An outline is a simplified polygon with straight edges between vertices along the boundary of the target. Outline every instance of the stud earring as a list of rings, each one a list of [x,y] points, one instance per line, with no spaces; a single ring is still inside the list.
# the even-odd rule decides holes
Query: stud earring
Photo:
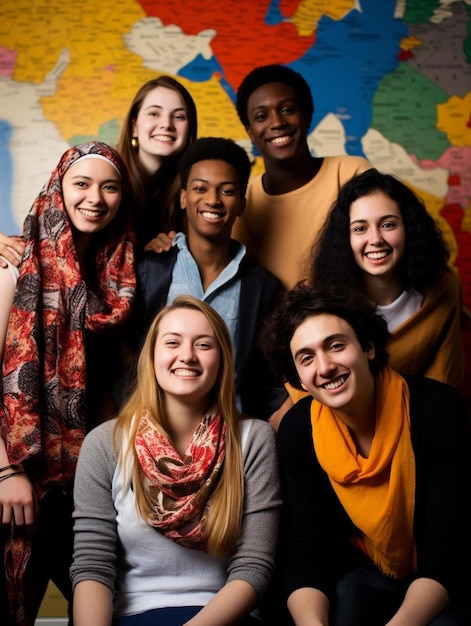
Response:
[[[132,137],[131,142],[131,146],[135,149],[137,149],[139,145],[137,137]]]

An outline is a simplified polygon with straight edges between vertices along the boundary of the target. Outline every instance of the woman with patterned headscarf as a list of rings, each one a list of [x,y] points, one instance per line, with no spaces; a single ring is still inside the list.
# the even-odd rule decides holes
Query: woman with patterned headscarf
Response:
[[[49,579],[53,580],[67,599],[71,599],[68,569],[72,558],[72,488],[76,464],[84,436],[103,416],[103,401],[116,366],[114,348],[118,345],[117,336],[131,312],[135,291],[134,258],[127,171],[118,153],[106,144],[92,141],[69,149],[65,153],[25,219],[23,232],[26,248],[19,270],[19,276],[9,317],[3,356],[3,406],[0,412],[0,513],[2,525],[11,531],[4,539],[8,597],[15,624],[33,625]]]

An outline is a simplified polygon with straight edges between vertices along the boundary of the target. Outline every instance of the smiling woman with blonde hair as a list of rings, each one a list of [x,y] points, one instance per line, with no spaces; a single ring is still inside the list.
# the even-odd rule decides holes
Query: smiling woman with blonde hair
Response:
[[[274,431],[267,423],[257,419],[242,419],[237,409],[231,340],[223,319],[209,305],[191,296],[179,296],[173,303],[161,310],[149,329],[139,359],[134,390],[115,420],[97,427],[84,442],[75,484],[75,554],[71,571],[74,588],[74,625],[88,626],[93,615],[96,626],[156,625],[257,624],[261,622],[252,614],[268,586],[273,567],[280,503]]]

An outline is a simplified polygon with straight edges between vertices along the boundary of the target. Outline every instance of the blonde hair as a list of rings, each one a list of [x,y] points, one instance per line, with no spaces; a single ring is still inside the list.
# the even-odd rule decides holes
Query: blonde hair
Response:
[[[115,443],[121,442],[125,434],[129,442],[127,450],[122,453],[122,446],[118,446],[121,459],[129,454],[133,460],[131,478],[139,512],[143,518],[147,518],[150,513],[144,493],[142,472],[134,445],[140,415],[146,410],[156,426],[169,437],[168,422],[164,407],[165,394],[156,381],[154,366],[154,350],[161,320],[171,312],[182,308],[195,310],[203,313],[212,327],[220,352],[221,357],[218,375],[209,404],[216,402],[226,425],[225,458],[217,485],[211,497],[206,527],[208,542],[208,551],[217,556],[230,556],[240,535],[244,494],[243,489],[243,467],[240,434],[240,415],[237,409],[232,346],[229,333],[224,321],[214,309],[205,303],[189,295],[184,295],[176,298],[173,304],[162,309],[155,318],[149,329],[138,360],[136,380],[132,394],[119,413],[115,429]]]

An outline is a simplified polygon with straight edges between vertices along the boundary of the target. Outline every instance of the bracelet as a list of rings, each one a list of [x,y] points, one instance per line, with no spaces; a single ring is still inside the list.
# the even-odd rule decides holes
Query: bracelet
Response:
[[[0,473],[1,473],[9,469],[16,470],[18,469],[18,466],[15,464],[9,464],[11,465],[7,465],[1,468],[0,469]]]
[[[18,472],[13,472],[4,476],[0,477],[0,482],[1,482],[13,476],[22,475],[26,474],[26,472],[24,471],[20,471]]]

